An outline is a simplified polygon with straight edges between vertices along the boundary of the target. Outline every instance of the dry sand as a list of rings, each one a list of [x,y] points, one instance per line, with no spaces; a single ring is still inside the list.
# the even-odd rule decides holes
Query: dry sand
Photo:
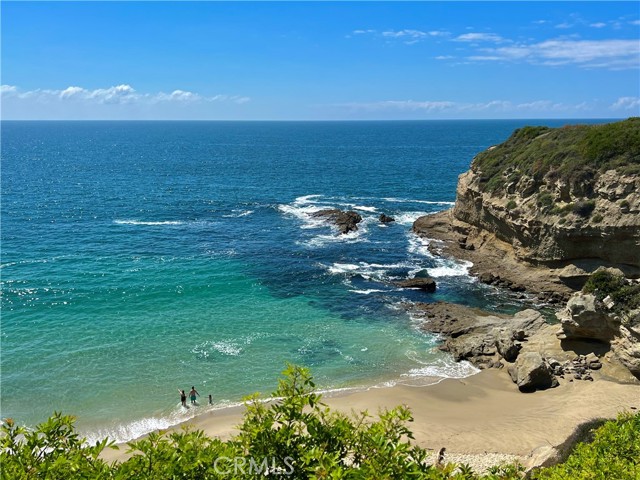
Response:
[[[614,418],[621,411],[637,412],[640,407],[640,386],[636,384],[623,384],[600,379],[593,382],[584,381],[564,382],[557,388],[528,394],[520,393],[505,371],[491,369],[463,379],[447,379],[435,385],[421,387],[397,386],[386,388],[374,388],[353,393],[324,397],[324,401],[333,408],[346,412],[367,410],[371,414],[376,414],[380,408],[390,408],[403,404],[409,406],[415,419],[409,426],[414,433],[416,443],[428,449],[436,450],[446,446],[448,461],[464,461],[482,469],[480,458],[490,459],[492,464],[500,460],[523,459],[539,446],[561,445],[579,424],[597,418]],[[184,424],[203,430],[209,435],[227,438],[237,431],[235,427],[242,421],[243,406],[200,415]],[[102,456],[108,461],[127,458],[125,445],[120,451],[108,451]]]

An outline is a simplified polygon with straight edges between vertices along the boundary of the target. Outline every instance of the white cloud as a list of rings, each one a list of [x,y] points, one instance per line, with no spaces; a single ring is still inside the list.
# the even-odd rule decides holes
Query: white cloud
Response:
[[[555,28],[560,29],[568,29],[573,27],[573,24],[566,22],[565,22],[555,25]]]
[[[522,44],[506,47],[480,49],[481,55],[472,55],[467,58],[473,61],[515,61],[522,60],[541,65],[556,66],[571,64],[587,68],[602,68],[617,69],[638,68],[640,64],[640,40],[571,40],[559,39],[530,44]]]
[[[630,21],[629,24],[637,26],[640,26],[640,20],[632,20],[634,21]]]
[[[505,41],[502,37],[496,34],[490,33],[466,33],[468,34],[463,34],[455,38],[456,41],[465,42],[490,42],[499,43]]]
[[[602,28],[606,27],[607,24],[602,22],[597,22],[589,25],[590,27],[595,28]]]
[[[474,103],[450,101],[426,101],[404,100],[385,100],[387,101],[336,104],[332,106],[356,111],[366,111],[370,112],[383,111],[406,111],[431,113],[460,114],[480,113],[478,114],[532,112],[544,114],[545,112],[560,113],[565,112],[569,113],[591,109],[590,105],[586,102],[575,104],[567,104],[545,100],[537,100],[528,102],[516,103],[506,100],[496,100]]]
[[[17,94],[17,88],[16,86],[6,85],[1,85],[0,88],[0,92],[3,96],[7,95],[8,96]]]
[[[218,95],[207,97],[193,92],[177,89],[170,93],[159,92],[155,93],[139,93],[127,83],[106,88],[90,90],[79,86],[70,86],[61,90],[39,89],[22,92],[17,86],[3,85],[1,90],[2,96],[13,97],[23,100],[34,100],[47,103],[56,101],[63,102],[76,102],[90,104],[155,104],[161,102],[186,103],[205,102],[233,102],[239,104],[247,103],[251,98],[244,96],[232,95]]]
[[[437,60],[447,60],[455,58],[454,56],[448,55],[442,55],[434,57]]]
[[[636,109],[640,109],[640,97],[619,97],[615,103],[610,106],[611,109],[618,110],[622,109],[627,110]]]

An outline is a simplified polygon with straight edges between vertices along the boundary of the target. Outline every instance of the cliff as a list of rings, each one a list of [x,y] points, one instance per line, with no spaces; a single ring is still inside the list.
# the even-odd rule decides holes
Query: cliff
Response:
[[[589,273],[601,266],[615,266],[631,277],[640,277],[640,118],[631,118],[624,121],[601,125],[580,125],[553,129],[545,127],[526,127],[516,130],[508,140],[477,155],[473,160],[470,170],[459,176],[455,206],[452,211],[417,219],[413,230],[421,236],[453,242],[455,250],[444,253],[482,263],[484,256],[492,257],[491,264],[507,262],[502,268],[483,270],[482,265],[476,266],[476,273],[489,282],[498,277],[509,285],[523,283],[523,289],[540,292],[554,290],[566,300],[569,291],[581,288]],[[523,266],[540,274],[527,283]]]

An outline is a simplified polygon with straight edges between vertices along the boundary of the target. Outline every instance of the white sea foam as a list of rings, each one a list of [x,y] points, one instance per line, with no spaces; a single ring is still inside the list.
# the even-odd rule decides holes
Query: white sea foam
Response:
[[[401,375],[401,377],[407,377],[411,378],[422,377],[462,378],[477,374],[480,370],[475,367],[470,363],[466,361],[456,362],[451,358],[447,357],[423,366],[411,369],[410,371]]]
[[[372,293],[377,293],[384,292],[384,290],[375,289],[359,290],[355,290],[351,289],[353,290],[348,290],[351,292],[364,295],[368,295]]]
[[[116,219],[112,223],[123,225],[140,225],[149,226],[178,225],[182,225],[186,223],[182,221],[148,221],[130,220],[124,219],[126,220],[120,220]]]
[[[419,211],[413,211],[411,212],[405,212],[394,217],[396,222],[397,223],[403,225],[412,225],[418,218],[429,214],[429,212]]]
[[[441,277],[464,276],[468,276],[470,268],[474,265],[472,262],[463,260],[455,261],[443,259],[446,263],[441,266],[436,267],[427,269],[430,276],[436,278]]]
[[[391,197],[386,197],[382,200],[393,203],[412,203],[425,204],[434,205],[453,206],[456,202],[444,201],[432,201],[422,200],[410,199],[406,199]]]
[[[233,210],[233,213],[229,214],[223,215],[223,217],[228,218],[238,218],[248,216],[254,213],[254,210]]]
[[[404,262],[400,263],[386,264],[372,264],[365,262],[360,262],[357,264],[352,264],[334,263],[330,265],[319,264],[323,267],[331,274],[338,275],[359,275],[368,280],[385,281],[389,279],[389,271],[393,269],[407,268],[411,268],[413,265]],[[362,293],[362,291],[357,291],[357,293]]]

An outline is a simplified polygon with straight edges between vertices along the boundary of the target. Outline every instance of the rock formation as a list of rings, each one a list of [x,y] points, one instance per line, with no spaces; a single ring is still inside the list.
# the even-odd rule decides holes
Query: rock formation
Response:
[[[397,282],[396,281],[396,285],[403,288],[414,288],[422,290],[431,293],[435,292],[436,288],[436,283],[433,279],[426,277],[417,277],[415,278],[409,279]]]
[[[362,221],[361,215],[353,211],[344,211],[337,209],[324,209],[326,210],[321,210],[312,214],[312,217],[323,218],[335,224],[341,234],[346,234],[350,232],[359,230],[357,224]]]
[[[420,218],[414,224],[414,232],[426,238],[443,240],[446,244],[434,244],[434,251],[474,261],[473,274],[487,273],[484,280],[498,276],[503,283],[532,292],[541,293],[556,301],[566,300],[575,289],[579,289],[589,274],[602,265],[619,267],[629,277],[640,277],[640,118],[632,118],[625,121],[602,125],[564,127],[557,129],[542,127],[527,127],[517,130],[507,141],[476,156],[470,170],[459,176],[455,205],[453,210]]]

